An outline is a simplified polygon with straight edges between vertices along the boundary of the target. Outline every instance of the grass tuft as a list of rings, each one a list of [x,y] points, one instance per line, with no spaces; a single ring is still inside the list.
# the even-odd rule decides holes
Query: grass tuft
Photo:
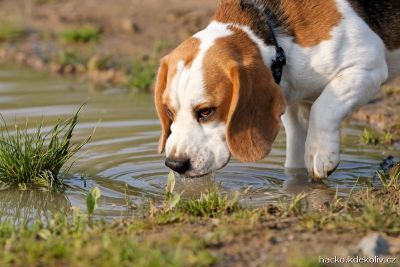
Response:
[[[395,132],[384,130],[383,132],[379,133],[373,129],[369,128],[365,128],[361,136],[360,135],[360,140],[361,144],[375,146],[377,145],[390,146],[394,143],[396,139]]]
[[[372,129],[370,128],[365,128],[360,138],[361,143],[362,143],[366,145],[378,145],[379,143],[379,137],[377,133]]]
[[[388,171],[381,170],[377,171],[378,176],[381,182],[381,183],[385,190],[400,190],[400,163],[397,163]]]
[[[20,129],[18,125],[15,125],[15,129],[12,131],[8,128],[5,122],[0,135],[0,183],[9,186],[17,186],[22,189],[35,188],[40,188],[53,191],[62,191],[65,187],[63,180],[64,171],[61,174],[61,169],[72,156],[77,152],[89,141],[90,137],[78,144],[71,144],[73,133],[78,121],[79,108],[77,113],[72,117],[64,121],[59,120],[57,124],[48,132],[44,132],[43,123],[39,125],[34,133],[29,133],[28,128]],[[70,168],[66,168],[66,171]]]
[[[162,221],[166,220],[169,221],[173,218],[178,221],[184,214],[197,217],[207,217],[211,218],[232,213],[239,210],[240,206],[238,202],[238,197],[237,193],[233,199],[229,200],[227,196],[222,196],[218,188],[212,190],[201,194],[200,198],[182,199],[182,193],[174,193],[174,189],[176,181],[174,173],[170,172],[168,176],[166,191],[166,199],[161,210],[158,215],[161,215]],[[158,212],[154,206],[153,207],[154,212],[149,212],[154,215]]]
[[[280,212],[280,217],[298,216],[306,213],[307,211],[307,200],[306,202],[307,195],[306,193],[302,193],[300,194],[292,197],[292,198],[289,202],[285,201],[283,201],[279,202],[278,209]]]
[[[76,28],[64,29],[66,30],[60,32],[59,35],[60,40],[67,43],[84,43],[95,42],[99,40],[102,34],[102,30],[98,27],[92,26],[83,26],[85,27]]]
[[[202,193],[200,199],[190,199],[182,202],[178,204],[178,209],[193,216],[204,217],[215,217],[226,214],[229,214],[240,209],[236,195],[233,199],[229,200],[227,196],[222,196],[218,190],[214,190],[204,193]]]
[[[59,53],[57,59],[56,57],[56,62],[63,66],[71,65],[72,66],[81,65],[85,65],[87,60],[82,58],[83,57],[78,56],[75,52],[69,50],[67,51],[63,51]]]
[[[27,32],[27,31],[24,25],[20,23],[4,22],[6,23],[0,23],[0,42],[13,41],[23,37]]]
[[[156,65],[153,59],[149,59],[145,61],[134,60],[131,67],[132,69],[131,73],[128,78],[127,83],[128,88],[135,89],[142,91],[148,90],[153,83],[154,80],[156,75]]]

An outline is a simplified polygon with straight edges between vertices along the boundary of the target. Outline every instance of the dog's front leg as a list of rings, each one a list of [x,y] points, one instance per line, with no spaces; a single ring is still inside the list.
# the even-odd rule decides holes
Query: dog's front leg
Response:
[[[305,168],[304,156],[305,152],[305,145],[307,134],[311,104],[307,103],[298,103],[290,105],[286,109],[286,113],[281,117],[285,128],[286,136],[286,160],[285,167],[290,169],[299,168]]]
[[[340,160],[339,154],[340,144],[340,128],[342,120],[358,106],[366,103],[376,94],[379,89],[381,84],[387,79],[387,68],[386,64],[380,64],[382,65],[372,69],[347,69],[338,75],[327,85],[320,96],[312,106],[310,116],[309,129],[306,142],[305,161],[309,174],[314,178],[319,179],[328,177],[334,171],[338,165]]]

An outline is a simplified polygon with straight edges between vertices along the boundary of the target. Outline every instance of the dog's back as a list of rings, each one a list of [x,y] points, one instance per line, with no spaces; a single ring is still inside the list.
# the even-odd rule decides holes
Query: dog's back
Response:
[[[382,39],[385,43],[386,47],[390,50],[400,49],[400,1],[398,0],[348,0],[356,11],[365,21]]]

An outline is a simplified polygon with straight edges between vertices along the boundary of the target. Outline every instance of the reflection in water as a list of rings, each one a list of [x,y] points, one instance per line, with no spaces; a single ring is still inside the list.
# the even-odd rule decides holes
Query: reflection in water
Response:
[[[17,223],[27,223],[40,218],[46,218],[51,214],[60,212],[65,213],[69,213],[71,210],[71,204],[65,195],[61,194],[42,191],[34,191],[30,190],[26,191],[22,191],[14,188],[10,188],[0,191],[0,221],[13,221]]]
[[[81,113],[81,117],[73,140],[80,141],[90,135],[94,127],[101,121],[90,143],[86,146],[71,170],[72,178],[65,180],[70,186],[66,193],[67,199],[60,201],[51,200],[57,205],[48,204],[47,209],[62,210],[70,204],[84,210],[86,194],[94,186],[98,186],[102,192],[98,207],[98,213],[109,218],[132,215],[127,211],[127,198],[141,208],[150,199],[164,199],[166,180],[169,171],[164,165],[163,156],[156,151],[160,128],[154,107],[152,94],[135,94],[121,89],[90,90],[88,85],[79,81],[47,76],[0,66],[0,114],[4,116],[7,123],[24,122],[28,116],[32,128],[43,119],[45,126],[52,126],[59,117],[70,117],[84,101],[88,101]],[[265,159],[257,163],[242,163],[232,160],[226,168],[217,172],[212,176],[199,179],[177,179],[176,191],[185,191],[185,196],[197,196],[208,189],[219,186],[224,194],[242,193],[243,197],[240,201],[245,205],[256,207],[286,199],[295,194],[302,192],[308,192],[315,207],[328,200],[337,192],[341,195],[345,195],[347,191],[353,187],[358,179],[372,177],[382,158],[391,154],[396,157],[400,156],[400,151],[391,151],[376,147],[359,147],[359,136],[365,126],[348,121],[344,126],[342,134],[342,161],[336,172],[322,184],[309,183],[306,174],[301,171],[285,171],[283,167],[285,158],[285,134],[282,130],[274,145],[271,154]],[[6,206],[7,214],[26,212],[30,206],[33,213],[40,211],[44,212],[42,202],[25,199],[25,210],[17,209],[21,202],[17,196],[11,201],[1,193],[0,206]]]
[[[308,176],[306,169],[286,169],[285,172],[291,179],[286,180],[282,188],[291,195],[294,196],[304,193],[306,194],[307,207],[311,210],[317,211],[328,203],[331,203],[336,194],[336,189],[332,188],[327,185],[322,181],[318,182],[312,182]]]

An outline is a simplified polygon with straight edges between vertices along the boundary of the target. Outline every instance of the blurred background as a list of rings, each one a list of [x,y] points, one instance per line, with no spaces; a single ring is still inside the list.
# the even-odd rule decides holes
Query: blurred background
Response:
[[[28,65],[36,69],[47,69],[52,72],[69,74],[91,72],[90,77],[93,81],[102,84],[110,83],[127,85],[141,89],[148,89],[150,81],[142,81],[143,84],[129,83],[129,77],[135,70],[139,61],[145,61],[149,64],[154,65],[153,59],[158,59],[163,53],[194,33],[207,24],[216,5],[216,0],[196,0],[190,1],[168,0],[150,0],[146,1],[132,0],[101,1],[93,0],[80,1],[76,0],[1,0],[0,5],[0,58],[4,58]]]

